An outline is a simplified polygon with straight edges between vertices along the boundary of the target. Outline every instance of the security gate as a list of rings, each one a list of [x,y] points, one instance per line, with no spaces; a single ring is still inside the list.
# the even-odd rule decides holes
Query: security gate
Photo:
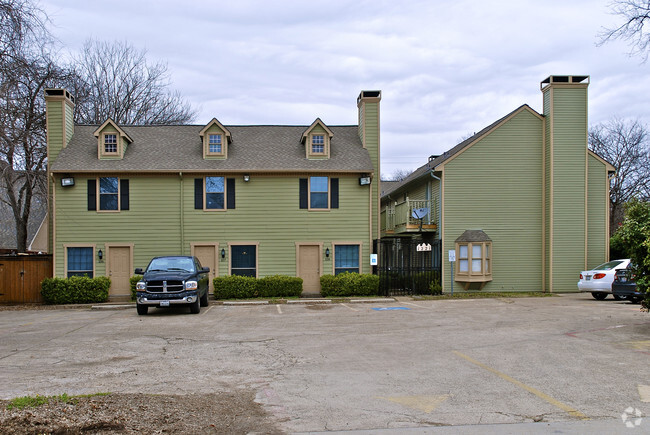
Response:
[[[375,242],[379,250],[379,260],[378,271],[380,278],[380,292],[384,295],[398,295],[431,294],[430,287],[432,283],[440,283],[441,275],[441,245],[440,240],[419,238],[386,238]]]

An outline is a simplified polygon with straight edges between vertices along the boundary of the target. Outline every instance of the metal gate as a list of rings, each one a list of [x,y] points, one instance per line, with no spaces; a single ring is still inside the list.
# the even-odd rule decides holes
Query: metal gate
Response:
[[[387,238],[378,241],[379,260],[378,271],[380,278],[380,292],[384,295],[398,295],[431,294],[430,287],[432,283],[440,283],[441,275],[441,245],[440,240],[434,239],[412,238]]]

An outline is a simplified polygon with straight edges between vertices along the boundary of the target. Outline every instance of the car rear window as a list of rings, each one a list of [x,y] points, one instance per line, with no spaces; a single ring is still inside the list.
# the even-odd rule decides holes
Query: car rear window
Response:
[[[610,270],[623,263],[623,261],[621,260],[615,260],[600,265],[593,269],[594,270]]]

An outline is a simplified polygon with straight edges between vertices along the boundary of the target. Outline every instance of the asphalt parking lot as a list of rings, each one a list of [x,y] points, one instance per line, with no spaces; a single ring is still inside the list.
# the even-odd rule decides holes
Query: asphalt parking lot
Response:
[[[171,394],[210,393],[252,388],[272,419],[286,432],[303,432],[424,428],[431,431],[451,425],[488,429],[497,424],[528,424],[541,428],[586,424],[627,433],[650,433],[650,314],[640,311],[638,305],[611,300],[597,301],[587,294],[569,294],[556,297],[499,299],[420,301],[405,298],[395,302],[310,305],[297,304],[230,306],[212,304],[198,315],[185,314],[185,310],[151,310],[148,316],[137,316],[135,309],[109,310],[76,309],[0,311],[0,397],[6,399],[25,395],[86,394],[100,392]]]

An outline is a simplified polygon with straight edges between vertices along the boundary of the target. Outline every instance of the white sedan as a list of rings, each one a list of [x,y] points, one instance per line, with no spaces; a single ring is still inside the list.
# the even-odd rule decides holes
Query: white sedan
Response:
[[[590,292],[595,299],[600,300],[604,300],[608,294],[612,294],[612,285],[616,270],[626,268],[631,259],[619,259],[610,261],[600,265],[591,270],[581,272],[577,283],[579,291],[584,292]],[[620,300],[621,298],[614,295],[615,299]]]

